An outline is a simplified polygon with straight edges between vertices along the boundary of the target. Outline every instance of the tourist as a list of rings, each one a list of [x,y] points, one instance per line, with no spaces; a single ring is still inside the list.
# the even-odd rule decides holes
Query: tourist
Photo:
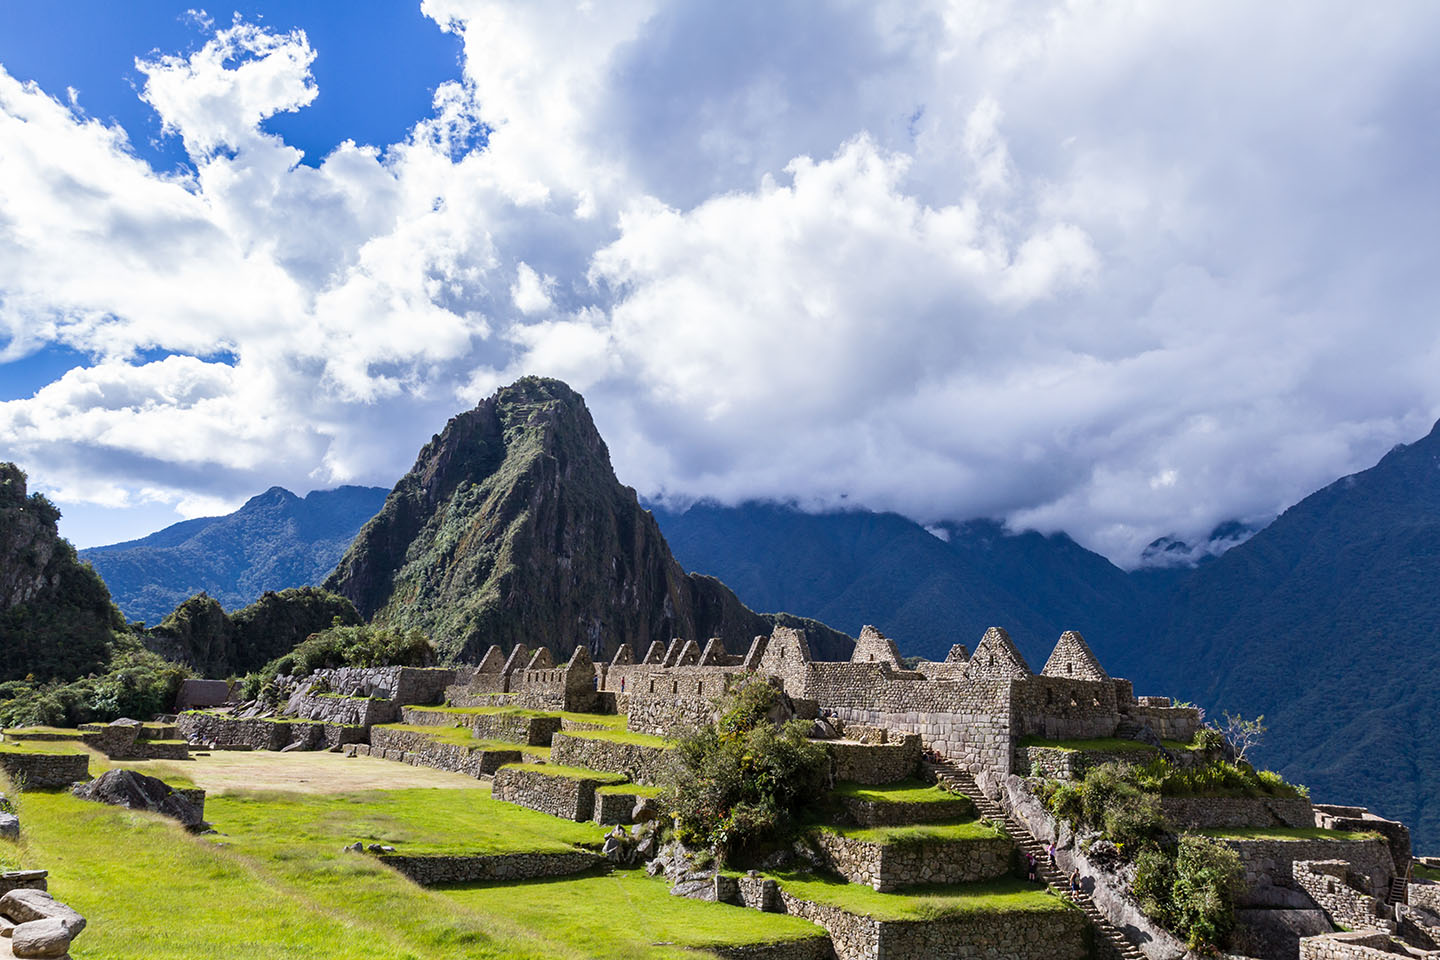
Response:
[[[1033,853],[1026,852],[1027,870],[1027,880],[1031,882],[1036,882],[1037,878],[1037,868],[1036,859]]]
[[[1069,883],[1069,889],[1072,896],[1080,894],[1082,890],[1080,873],[1077,867],[1070,876]]]
[[[1049,865],[1053,867],[1056,866],[1056,846],[1053,840],[1047,845],[1047,856]]]
[[[620,692],[622,695],[625,693],[626,683],[626,678],[622,676],[620,679]]]

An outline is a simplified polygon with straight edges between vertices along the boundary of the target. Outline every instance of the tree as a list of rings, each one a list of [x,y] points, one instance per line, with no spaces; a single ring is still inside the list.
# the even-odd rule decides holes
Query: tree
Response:
[[[1263,724],[1264,715],[1259,715],[1253,720],[1246,720],[1240,714],[1224,713],[1225,722],[1221,729],[1223,736],[1234,752],[1236,763],[1245,762],[1247,752],[1258,745],[1267,729]]]

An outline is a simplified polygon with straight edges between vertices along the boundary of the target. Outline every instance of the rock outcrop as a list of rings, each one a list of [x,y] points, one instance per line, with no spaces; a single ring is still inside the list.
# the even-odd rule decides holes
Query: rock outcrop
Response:
[[[109,658],[112,635],[126,625],[99,576],[88,566],[79,562],[72,546],[57,534],[59,511],[42,494],[27,495],[26,476],[14,463],[0,463],[0,680],[19,679],[31,674],[40,680],[80,676],[102,668]]]
[[[582,643],[598,658],[610,656],[623,642],[644,650],[654,640],[721,638],[732,652],[743,651],[755,635],[768,634],[775,619],[749,611],[718,579],[686,573],[673,557],[652,515],[638,504],[635,492],[616,481],[606,448],[581,397],[560,381],[527,377],[453,419],[421,451],[412,470],[397,483],[379,512],[362,530],[325,586],[353,601],[360,614],[381,624],[424,629],[449,661],[477,662],[491,644],[545,646],[564,659]],[[802,622],[817,656],[847,658],[850,638],[812,621]]]
[[[77,785],[73,790],[74,795],[80,798],[123,807],[134,810],[148,810],[175,819],[188,828],[197,829],[203,826],[203,807],[193,802],[191,798],[178,792],[160,779],[144,775],[128,769],[113,769],[87,783]]]

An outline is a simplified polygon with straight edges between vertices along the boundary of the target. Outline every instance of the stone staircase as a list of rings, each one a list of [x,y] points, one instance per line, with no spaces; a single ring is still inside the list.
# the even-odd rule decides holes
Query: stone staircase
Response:
[[[1034,856],[1038,877],[1058,894],[1070,900],[1086,914],[1098,938],[1108,946],[1108,956],[1134,960],[1147,960],[1146,954],[1101,912],[1089,895],[1083,892],[1072,894],[1069,890],[1067,877],[1055,866],[1050,863],[1044,847],[1026,828],[1008,814],[1001,805],[988,797],[980,788],[968,771],[951,762],[932,762],[925,763],[926,769],[935,777],[936,782],[971,799],[981,816],[1000,827],[1018,848],[1022,857],[1027,853]],[[1097,942],[1097,956],[1107,956]]]
[[[1385,900],[1387,906],[1393,906],[1397,904],[1408,904],[1408,896],[1409,876],[1398,876],[1391,879]]]

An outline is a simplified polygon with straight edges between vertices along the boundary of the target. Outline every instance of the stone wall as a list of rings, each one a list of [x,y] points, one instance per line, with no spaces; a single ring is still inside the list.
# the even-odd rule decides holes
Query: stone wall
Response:
[[[1350,932],[1329,934],[1300,940],[1299,960],[1395,960],[1396,956],[1412,956],[1397,941],[1383,933],[1365,932]]]
[[[304,687],[291,696],[284,711],[288,716],[308,720],[345,725],[364,726],[394,722],[400,717],[400,708],[394,700],[325,693],[311,693],[309,687]]]
[[[1343,860],[1324,860],[1320,861],[1300,861],[1293,864],[1292,873],[1295,883],[1311,897],[1335,926],[1352,930],[1391,931],[1380,915],[1384,905],[1361,887],[1366,885],[1366,878],[1351,878],[1350,864]]]
[[[74,782],[89,779],[87,754],[53,754],[0,752],[0,767],[15,786],[30,789],[49,789],[69,787]]]
[[[1088,770],[1107,762],[1142,764],[1159,755],[1159,749],[1139,750],[1076,750],[1052,747],[1017,747],[1014,774],[1057,780],[1081,780]]]
[[[523,691],[511,692],[479,692],[469,688],[451,688],[447,693],[447,704],[457,707],[492,707],[551,712],[568,709],[564,692]]]
[[[1440,884],[1433,881],[1412,879],[1408,886],[1408,902],[1413,906],[1420,907],[1440,916]]]
[[[681,696],[653,696],[627,693],[617,696],[617,711],[627,716],[627,728],[632,731],[659,736],[668,735],[676,728],[705,726],[717,717],[716,704],[708,698]]]
[[[419,885],[429,887],[453,884],[495,881],[518,881],[575,874],[591,869],[605,861],[598,854],[583,851],[552,853],[525,853],[502,855],[449,856],[409,856],[401,854],[380,855],[377,859],[382,863],[395,869]]]
[[[706,947],[704,952],[729,960],[833,960],[835,954],[828,935],[818,934],[811,938],[770,943],[746,944]]]
[[[189,759],[188,744],[183,741],[150,739],[146,736],[150,732],[135,721],[118,721],[110,724],[83,724],[79,727],[82,742],[87,746],[102,751],[109,759],[124,760],[169,759]],[[168,733],[173,737],[178,737],[178,730],[174,726],[153,730],[157,733]]]
[[[1036,960],[1080,960],[1089,956],[1087,920],[1077,909],[1048,913],[982,913],[971,916],[922,921],[881,921],[796,897],[780,889],[783,912],[802,917],[824,928],[829,934],[838,960]]]
[[[557,733],[553,738],[551,748],[551,759],[555,764],[623,774],[633,782],[644,785],[657,784],[668,761],[670,750],[656,746],[635,744],[586,737],[582,734]]]
[[[1350,877],[1364,893],[1383,899],[1394,872],[1389,850],[1384,840],[1269,840],[1220,838],[1239,854],[1244,868],[1246,887],[1256,888],[1271,883],[1282,886],[1296,886],[1292,865],[1298,861],[1344,860],[1350,863]],[[1241,905],[1249,905],[1242,896]]]
[[[16,889],[35,889],[43,891],[48,890],[48,870],[17,870],[0,873],[0,896]]]
[[[1314,814],[1309,800],[1304,798],[1247,798],[1199,797],[1195,798],[1165,797],[1161,800],[1161,813],[1175,827],[1189,829],[1280,826],[1299,828],[1313,827],[1315,823]]]
[[[593,818],[597,782],[592,779],[549,775],[540,767],[506,766],[495,771],[492,792],[494,798],[570,820],[585,821]]]
[[[635,794],[604,792],[597,790],[595,794],[593,818],[595,822],[603,825],[620,824],[629,824],[633,822],[633,813],[637,798]]]
[[[556,716],[538,716],[522,714],[483,714],[474,716],[472,728],[476,737],[482,739],[492,739],[538,746],[550,746],[555,733],[561,728],[562,720]]]
[[[355,755],[370,755],[479,778],[491,776],[504,764],[518,762],[523,758],[519,750],[489,750],[474,746],[437,741],[421,733],[376,727],[371,730],[371,741],[368,752],[359,750],[359,744],[351,753]]]
[[[1159,738],[1189,743],[1201,726],[1199,711],[1192,707],[1146,706],[1144,701],[1163,701],[1168,704],[1168,698],[1156,697],[1141,697],[1138,703],[1126,705],[1122,702],[1122,710],[1130,721],[1149,727]]]
[[[975,805],[968,799],[956,793],[954,800],[916,803],[903,803],[867,800],[854,797],[841,797],[837,798],[851,821],[860,826],[885,826],[932,823],[965,819],[975,817]]]
[[[882,892],[891,892],[903,887],[929,883],[945,884],[973,882],[997,878],[1011,872],[1013,844],[1005,837],[977,840],[880,844],[842,836],[828,831],[816,830],[809,835],[807,842],[827,868],[852,882],[865,885]]]
[[[293,743],[302,744],[302,749],[324,749],[365,741],[367,734],[365,728],[305,721],[283,721],[260,718],[243,718],[204,712],[188,712],[178,715],[177,724],[182,736],[193,745],[213,744],[221,748],[240,748],[264,750],[280,750]]]
[[[295,688],[285,692],[292,693],[307,689],[322,677],[327,681],[331,692],[348,697],[375,698],[393,701],[397,705],[426,704],[438,703],[442,698],[445,690],[469,672],[450,668],[374,667],[370,668],[340,668],[319,670],[295,684]]]
[[[893,738],[898,742],[879,744],[842,741],[826,741],[825,746],[831,757],[833,774],[835,781],[846,781],[869,785],[887,784],[905,780],[915,774],[921,757],[920,737],[912,735]]]

